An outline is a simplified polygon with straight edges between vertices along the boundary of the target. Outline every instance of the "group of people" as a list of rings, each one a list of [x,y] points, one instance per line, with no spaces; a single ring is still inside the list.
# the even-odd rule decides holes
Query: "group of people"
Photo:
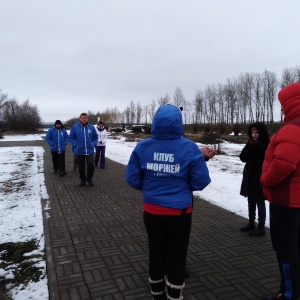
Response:
[[[151,130],[152,137],[139,142],[131,154],[126,171],[126,181],[132,187],[142,191],[144,212],[143,217],[148,237],[149,257],[149,282],[154,300],[178,300],[183,299],[183,294],[186,265],[186,259],[192,222],[193,198],[192,191],[203,190],[210,182],[209,172],[205,161],[212,157],[216,154],[207,148],[200,149],[191,141],[183,137],[183,127],[181,111],[178,107],[167,103],[159,108],[154,117]],[[245,162],[240,194],[248,198],[249,223],[240,229],[244,232],[248,232],[251,237],[265,236],[266,207],[265,200],[270,201],[270,228],[272,244],[277,256],[281,279],[278,293],[274,296],[260,298],[262,300],[290,299],[295,300],[300,298],[300,83],[294,83],[280,90],[278,97],[285,115],[283,126],[269,139],[268,131],[264,123],[259,122],[251,124],[248,130],[249,140],[240,154],[241,161]],[[256,211],[256,205],[258,209],[258,226],[255,225]],[[166,277],[165,266],[168,260],[168,273]]]
[[[69,135],[60,120],[56,120],[53,126],[47,131],[46,138],[47,143],[50,145],[54,174],[58,174],[62,177],[67,174],[65,168],[65,155],[66,147],[69,142],[71,143],[74,156],[74,170],[78,168],[80,180],[80,187],[86,186],[87,182],[90,187],[94,186],[93,180],[94,167],[98,166],[99,158],[100,156],[100,167],[105,170],[105,152],[107,136],[107,132],[102,121],[99,121],[96,127],[88,122],[88,116],[86,113],[82,113],[77,123],[73,125]]]
[[[193,191],[202,190],[211,182],[206,162],[216,154],[216,150],[206,147],[199,149],[193,141],[183,137],[183,126],[181,109],[171,104],[167,104],[158,108],[153,120],[151,129],[152,137],[141,141],[137,144],[130,157],[126,170],[126,181],[132,187],[142,191],[143,199],[143,218],[148,237],[149,257],[149,282],[154,300],[182,300],[186,270],[186,259],[192,222],[193,200]],[[240,230],[254,237],[265,236],[266,209],[265,200],[270,201],[270,231],[273,248],[276,253],[281,279],[278,293],[271,297],[263,297],[259,300],[291,299],[296,300],[300,299],[300,83],[294,83],[282,89],[278,95],[285,117],[283,126],[270,139],[266,125],[261,122],[252,123],[248,129],[249,139],[240,154],[240,158],[245,164],[240,194],[247,197],[248,204],[249,222]],[[66,175],[65,164],[65,153],[67,144],[71,142],[74,155],[78,164],[80,182],[79,186],[93,186],[94,167],[98,166],[100,157],[100,167],[105,169],[105,149],[107,134],[102,121],[95,126],[88,123],[87,113],[81,113],[79,121],[72,128],[69,135],[60,120],[55,121],[54,126],[47,131],[46,140],[50,146],[54,173],[62,177]],[[256,228],[256,206],[258,210],[258,224]],[[168,269],[166,275],[166,263],[168,263]]]

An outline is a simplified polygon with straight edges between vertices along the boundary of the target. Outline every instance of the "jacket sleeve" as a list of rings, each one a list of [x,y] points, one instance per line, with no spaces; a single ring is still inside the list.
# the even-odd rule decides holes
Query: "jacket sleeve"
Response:
[[[136,152],[137,146],[133,151],[130,157],[128,164],[126,168],[126,182],[133,188],[140,190],[142,190],[143,184],[143,180],[142,171],[139,163],[139,159],[137,151]]]
[[[190,187],[192,191],[201,190],[203,190],[211,181],[209,174],[209,173],[205,160],[204,156],[196,144],[194,144],[192,161],[190,165],[189,172],[189,181]]]
[[[250,147],[250,142],[249,140],[242,150],[239,157],[240,157],[240,160],[245,163],[245,161],[246,163],[249,157],[250,149],[251,145]]]
[[[47,132],[46,137],[46,141],[50,146],[51,148],[54,144],[52,138],[52,132],[51,127]]]
[[[93,140],[93,144],[95,148],[96,147],[98,142],[98,135],[96,130],[94,126],[92,126],[92,131],[93,137],[92,135]]]
[[[74,124],[73,127],[72,127],[70,132],[69,139],[72,145],[73,149],[77,147],[77,143],[78,144],[76,140],[76,131],[74,126],[75,126]]]
[[[67,146],[68,142],[69,144],[70,139],[68,134],[66,130],[64,130],[65,136],[65,146]]]
[[[266,153],[266,157],[263,166],[263,172],[261,177],[261,181],[262,185],[270,188],[275,186],[281,182],[285,179],[294,171],[295,171],[300,160],[300,146],[299,137],[294,134],[292,136],[290,131],[286,131],[284,127],[279,134],[273,136],[271,143],[270,143]]]
[[[107,133],[106,129],[102,132],[104,132],[104,138],[102,140],[103,143],[105,144],[107,140]]]

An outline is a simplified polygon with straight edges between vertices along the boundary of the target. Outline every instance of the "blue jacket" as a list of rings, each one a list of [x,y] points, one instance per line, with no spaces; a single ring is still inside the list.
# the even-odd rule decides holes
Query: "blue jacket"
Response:
[[[88,123],[87,124],[86,126],[83,126],[81,122],[76,122],[71,129],[70,136],[70,140],[72,144],[73,148],[74,155],[87,155],[94,154],[94,148],[97,144],[98,140],[98,136],[94,126]]]
[[[187,208],[192,202],[192,191],[204,189],[211,181],[205,159],[201,151],[193,141],[182,137],[183,133],[183,127],[181,111],[174,105],[168,104],[160,107],[155,114],[152,125],[152,138],[148,138],[138,143],[132,153],[126,169],[126,181],[130,186],[143,192],[143,201],[147,203],[167,207],[181,209]]]
[[[69,142],[69,138],[68,134],[66,130],[63,126],[59,129],[56,128],[55,125],[52,127],[47,131],[46,138],[47,143],[50,145],[50,150],[54,152],[62,152],[66,150],[66,147]]]

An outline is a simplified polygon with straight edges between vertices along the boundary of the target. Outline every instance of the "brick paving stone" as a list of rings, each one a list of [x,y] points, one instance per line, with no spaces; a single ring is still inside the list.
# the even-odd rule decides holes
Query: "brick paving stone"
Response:
[[[62,178],[53,174],[50,150],[45,140],[37,141],[0,142],[0,147],[44,146],[44,174],[49,199],[42,199],[46,247],[46,256],[49,290],[49,300],[134,300],[139,299],[152,300],[148,280],[148,252],[147,237],[143,223],[142,192],[131,189],[125,182],[125,166],[107,159],[107,169],[96,168],[93,179],[95,187],[79,187],[78,171],[73,171],[73,155],[69,143],[66,153],[66,169],[68,174]],[[192,228],[187,259],[187,268],[190,274],[184,292],[184,300],[253,300],[265,295],[272,295],[277,292],[279,283],[279,273],[275,254],[272,247],[268,228],[266,237],[252,238],[238,229],[248,221],[242,217],[195,197]]]

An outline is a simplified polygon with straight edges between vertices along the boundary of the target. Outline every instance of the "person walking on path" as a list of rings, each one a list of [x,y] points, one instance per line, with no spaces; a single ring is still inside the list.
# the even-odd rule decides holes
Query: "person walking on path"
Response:
[[[69,142],[69,138],[68,134],[61,121],[60,120],[56,120],[54,125],[47,131],[46,138],[47,143],[50,145],[54,174],[59,174],[60,178],[61,177],[67,174],[65,170],[65,155],[66,147]]]
[[[148,237],[149,257],[149,280],[153,297],[156,300],[172,299],[176,300],[183,299],[183,293],[187,251],[189,242],[192,214],[192,191],[204,189],[211,181],[205,159],[202,153],[195,143],[188,139],[182,137],[183,133],[182,115],[179,108],[169,103],[158,108],[153,120],[151,132],[153,137],[140,141],[131,154],[126,170],[126,181],[132,187],[143,192],[144,211],[143,218]],[[169,266],[167,280],[165,276],[165,268],[166,256],[169,260]]]
[[[105,153],[107,137],[107,131],[104,127],[104,125],[102,121],[99,121],[96,127],[96,129],[98,136],[98,142],[96,147],[95,162],[95,166],[98,166],[99,158],[100,156],[100,165],[101,169],[105,169]]]
[[[98,138],[95,127],[88,123],[88,116],[85,112],[80,115],[80,121],[73,125],[71,129],[70,136],[70,140],[72,144],[74,151],[74,155],[76,156],[78,164],[78,168],[80,179],[80,187],[86,186],[86,181],[90,187],[95,185],[92,180],[94,172],[94,148],[97,144]],[[87,168],[85,167],[87,164]]]
[[[270,203],[270,229],[272,244],[277,256],[278,263],[281,276],[281,280],[278,294],[273,297],[264,297],[260,300],[281,299],[300,299],[300,83],[294,83],[285,87],[279,92],[278,97],[285,115],[283,126],[272,137],[266,153],[262,169],[261,182],[263,186],[263,191]]]
[[[269,136],[267,128],[265,124],[261,122],[252,123],[248,128],[248,135],[250,139],[240,153],[240,160],[245,163],[246,163],[243,172],[243,176],[240,193],[243,196],[248,197],[248,209],[249,223],[240,230],[244,232],[249,232],[249,235],[256,237],[265,235],[266,208],[265,203],[266,197],[264,196],[262,186],[260,182],[260,178],[262,171],[262,165],[264,160],[265,152],[269,143]],[[256,205],[258,210],[258,226],[257,229],[255,223],[256,213]]]

